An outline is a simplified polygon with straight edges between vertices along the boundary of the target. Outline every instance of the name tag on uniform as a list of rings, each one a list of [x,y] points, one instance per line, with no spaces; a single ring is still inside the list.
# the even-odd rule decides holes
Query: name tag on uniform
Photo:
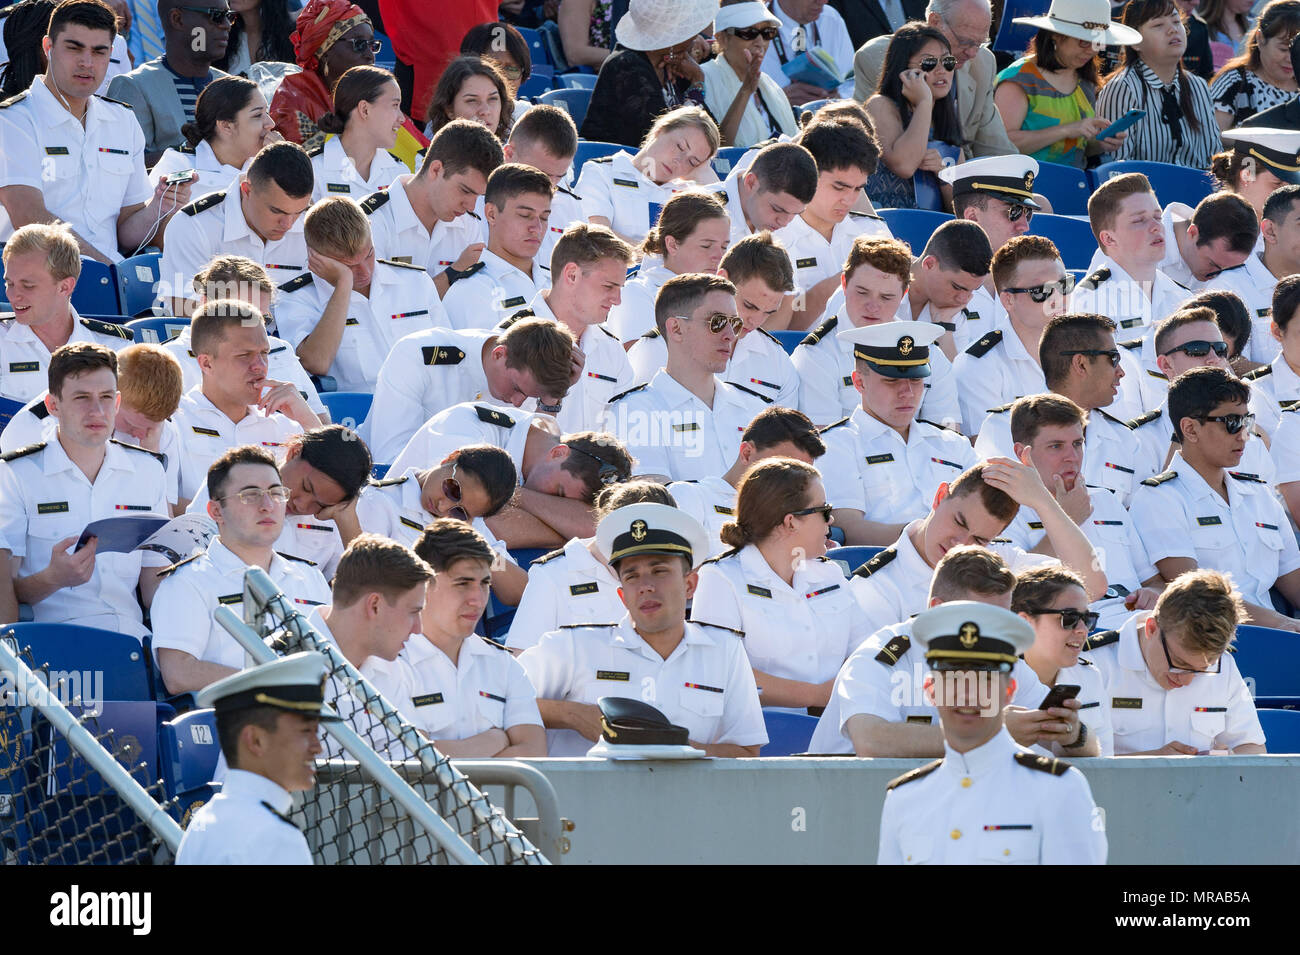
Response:
[[[69,149],[65,146],[46,146],[45,151],[46,155],[53,156],[65,156],[69,155]]]
[[[599,591],[598,583],[593,582],[573,585],[569,586],[569,591],[572,596],[578,596],[596,593]]]
[[[615,178],[611,181],[614,185],[636,189],[639,188],[639,184],[634,180]]]
[[[523,296],[516,296],[505,300],[501,303],[503,308],[511,308],[521,306],[526,304],[526,298]]]
[[[335,193],[350,194],[350,188],[348,184],[334,183],[327,183],[327,191],[331,193]]]
[[[932,722],[932,716],[926,715],[916,715],[912,716],[908,716],[905,722],[911,724],[930,725]]]
[[[716,513],[734,517],[734,509],[720,505],[714,505],[713,508]]]
[[[1257,317],[1267,317],[1271,316],[1271,307],[1264,307],[1256,309]]]
[[[1044,526],[1043,522],[1039,521],[1032,521],[1027,523],[1028,528],[1032,530],[1042,530]]]
[[[389,257],[391,261],[398,262],[405,264],[412,264],[412,255],[394,255]],[[445,265],[451,263],[440,263]]]
[[[980,313],[977,311],[968,311],[963,309],[969,321],[976,321],[980,320]]]
[[[1126,329],[1132,328],[1142,324],[1142,318],[1135,318],[1120,321],[1120,327]]]
[[[760,587],[753,585],[747,585],[747,592],[752,595],[770,599],[772,596],[770,589]]]
[[[626,671],[618,671],[598,670],[595,677],[599,680],[625,682],[630,681],[630,672]]]
[[[242,603],[242,593],[238,593],[236,594],[218,596],[217,600],[220,605],[232,605]]]
[[[722,694],[724,690],[720,688],[702,684],[687,682],[683,684],[685,688],[697,689],[714,693]]]
[[[870,455],[865,458],[866,463],[870,465],[893,462],[895,460],[892,453],[883,453],[885,454]]]
[[[38,503],[37,508],[38,515],[42,515],[69,512],[69,502],[58,502]]]
[[[842,384],[846,387],[852,386],[852,375],[848,376],[844,376],[842,379]]]
[[[1198,517],[1197,520],[1199,526],[1215,526],[1223,524],[1219,516],[1208,516],[1206,517]]]
[[[1135,473],[1134,469],[1128,468],[1121,465],[1110,462],[1105,462],[1105,467],[1123,472],[1129,474],[1133,474]]]
[[[1141,709],[1143,702],[1142,698],[1112,698],[1112,707],[1118,709]]]
[[[802,269],[807,268],[816,267],[817,263],[816,257],[809,257],[796,260],[796,268]]]
[[[360,323],[358,318],[352,317],[348,317],[345,322],[345,326],[358,326]]]
[[[805,597],[809,599],[840,589],[841,585],[835,584],[828,587],[817,590],[812,592],[806,593]]]
[[[428,309],[421,309],[404,313],[394,314],[390,316],[391,320],[397,320],[412,317],[427,315],[429,314]]]
[[[444,702],[444,698],[442,693],[433,693],[412,697],[412,702],[413,706],[418,707],[429,705],[440,704]]]
[[[151,510],[150,505],[140,505],[118,504],[114,506],[115,510],[138,511],[142,511],[146,512]]]
[[[192,426],[192,431],[197,434],[207,436],[216,437],[220,437],[220,433],[217,430]]]
[[[417,531],[423,531],[424,527],[422,523],[405,517],[401,517],[399,522],[403,525]]]
[[[33,361],[31,362],[11,362],[9,365],[9,372],[14,373],[39,372],[41,363]]]
[[[691,423],[676,424],[672,425],[673,430],[679,432],[695,431],[700,430],[700,426],[698,422],[689,422]]]

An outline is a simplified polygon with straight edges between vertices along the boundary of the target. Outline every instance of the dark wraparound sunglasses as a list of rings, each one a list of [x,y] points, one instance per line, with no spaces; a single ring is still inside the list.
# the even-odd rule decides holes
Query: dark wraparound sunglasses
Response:
[[[1228,434],[1235,435],[1243,430],[1252,428],[1256,420],[1256,414],[1230,414],[1226,415],[1198,417],[1198,420],[1205,422],[1215,422],[1223,424]]]
[[[1068,357],[1078,355],[1082,355],[1092,357],[1106,357],[1109,361],[1112,367],[1117,367],[1121,361],[1121,352],[1117,349],[1076,349],[1062,351],[1057,354],[1063,357]]]
[[[751,41],[760,36],[765,40],[769,42],[773,41],[778,37],[779,33],[778,29],[770,27],[766,28],[753,27],[740,29],[738,28],[732,29],[731,33],[736,37],[744,41]]]
[[[1001,290],[1014,294],[1027,293],[1033,302],[1038,303],[1044,302],[1055,292],[1059,291],[1062,296],[1070,295],[1075,285],[1075,278],[1068,274],[1065,278],[1049,283],[1037,286],[1017,288],[1012,287]]]
[[[1086,629],[1090,631],[1096,627],[1100,614],[1096,612],[1081,610],[1073,608],[1027,608],[1027,612],[1036,615],[1042,615],[1059,614],[1062,627],[1066,629],[1075,629],[1081,623],[1086,624]]]
[[[238,17],[237,13],[227,8],[187,6],[180,6],[179,9],[206,14],[212,23],[219,24],[224,23],[228,25],[233,24]]]
[[[1186,353],[1189,357],[1198,358],[1205,357],[1212,349],[1219,358],[1226,357],[1228,352],[1228,343],[1221,341],[1193,340],[1174,347],[1161,354],[1166,356],[1180,351]]]
[[[832,513],[832,506],[827,504],[805,508],[790,512],[791,516],[804,516],[816,513],[820,514],[828,525],[831,521]]]

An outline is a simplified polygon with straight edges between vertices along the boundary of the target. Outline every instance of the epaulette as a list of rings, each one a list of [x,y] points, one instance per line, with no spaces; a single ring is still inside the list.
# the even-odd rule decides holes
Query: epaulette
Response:
[[[110,442],[128,450],[148,454],[165,467],[167,462],[166,455],[143,448],[138,446],[123,442],[115,438],[109,438]]]
[[[887,791],[891,791],[898,787],[922,778],[939,768],[944,760],[938,759],[909,771],[891,781],[887,786]]]
[[[302,273],[289,281],[277,287],[281,292],[291,293],[306,287],[312,283],[313,277],[313,273],[308,271]]]
[[[122,101],[98,94],[93,94],[99,99],[129,109],[134,109],[131,104]]]
[[[1086,288],[1095,291],[1100,284],[1109,280],[1112,274],[1108,267],[1102,267],[1087,276],[1077,284],[1079,288]]]
[[[1273,369],[1271,365],[1265,365],[1240,376],[1245,380],[1249,380],[1254,381],[1269,375],[1273,373]]]
[[[653,328],[640,336],[641,339],[652,340],[657,339],[661,337],[659,330],[657,328]]]
[[[966,354],[976,357],[982,357],[1003,340],[1003,330],[996,329],[987,333],[981,338],[966,349]]]
[[[1095,664],[1090,660],[1081,656],[1077,658],[1077,663],[1081,665],[1090,666],[1095,667]]]
[[[883,218],[877,214],[850,210],[849,216],[859,218],[867,218],[879,221],[883,221]]]
[[[0,103],[0,109],[5,109],[21,101],[30,95],[30,88],[20,93],[1,102]]]
[[[698,625],[723,630],[733,634],[743,639],[745,636],[745,632],[740,630],[720,625],[698,620],[690,621]]]
[[[475,411],[480,421],[507,428],[513,428],[515,425],[515,421],[503,412],[489,407],[475,405]]]
[[[308,559],[287,553],[286,552],[276,551],[275,553],[284,558],[289,560],[301,562],[313,567],[317,566],[316,562],[312,561]]]
[[[384,191],[379,191],[372,194],[363,199],[360,203],[362,209],[368,216],[383,206],[391,198],[388,192]]]
[[[47,442],[41,442],[26,446],[0,456],[0,460],[10,462],[19,458],[31,455],[43,450],[46,446]]]
[[[855,571],[853,576],[865,579],[889,564],[898,557],[898,551],[892,546],[878,553]]]
[[[265,808],[281,821],[288,825],[298,829],[297,825],[290,819],[265,800],[261,800],[261,805]]]
[[[127,340],[133,340],[134,336],[132,330],[122,325],[89,318],[81,317],[79,320],[82,326],[91,331]]]
[[[1093,409],[1093,412],[1110,421],[1123,427],[1128,428],[1128,423],[1110,414],[1101,408]]]
[[[196,147],[187,143],[175,148],[180,153],[186,155],[196,155]]]
[[[562,548],[550,552],[532,561],[532,565],[543,564],[553,560],[564,556],[566,551]]]
[[[731,548],[718,555],[701,562],[701,566],[708,564],[718,563],[722,560],[732,557],[740,553],[740,548]]]
[[[888,667],[894,666],[911,645],[911,637],[906,634],[899,634],[894,637],[886,644],[876,656],[875,659]]]
[[[1117,343],[1119,347],[1132,351],[1140,349],[1143,344],[1143,338],[1137,338],[1119,342]]]
[[[444,365],[457,365],[467,357],[464,351],[456,347],[439,345],[422,346],[421,349],[425,365],[433,366]]]
[[[44,420],[49,417],[50,412],[44,402],[40,402],[28,409],[29,413],[39,420]]]
[[[309,158],[314,158],[323,154],[325,148],[325,144],[322,140],[322,142],[305,151]]]
[[[201,197],[197,200],[182,208],[182,212],[188,215],[193,216],[217,205],[224,201],[226,195],[226,191],[217,191]]]
[[[1013,757],[1017,763],[1026,768],[1048,773],[1054,776],[1060,776],[1066,773],[1071,767],[1070,763],[1052,757],[1036,755],[1032,753],[1018,753]]]
[[[962,434],[959,428],[954,425],[947,425],[919,416],[914,419],[920,423],[925,424],[942,431],[951,431],[957,434]]]
[[[838,316],[834,316],[822,323],[800,341],[800,345],[814,345],[834,330],[838,323]]]
[[[1014,402],[1013,402],[986,409],[986,413],[995,414],[1002,414],[1008,412],[1012,409]]]
[[[1158,408],[1125,422],[1128,427],[1133,430],[1157,420],[1163,415],[1163,409]]]
[[[732,382],[728,382],[732,387],[756,397],[766,404],[773,404],[775,399],[764,395],[745,386]]]
[[[612,403],[621,399],[633,393],[638,392],[648,387],[648,382],[629,389],[610,398],[607,403]]]
[[[600,157],[587,161],[598,163],[611,163],[614,155],[608,155],[606,156]]]
[[[481,217],[478,214],[471,210],[467,210],[465,214],[477,220],[481,221]]]
[[[1120,638],[1120,632],[1117,630],[1109,630],[1093,634],[1086,638],[1083,649],[1087,651],[1095,650],[1118,642]]]
[[[395,267],[425,272],[428,270],[423,266],[417,265],[409,262],[405,262],[394,259],[384,258],[376,259],[377,263]]]
[[[1167,470],[1167,471],[1141,481],[1142,486],[1156,487],[1177,477],[1177,472],[1173,470]]]
[[[1300,399],[1293,399],[1289,400],[1278,401],[1281,412],[1293,412],[1300,408]]]
[[[781,344],[779,339],[764,329],[758,327],[757,332],[777,345]]]
[[[1239,481],[1246,481],[1263,484],[1267,483],[1257,474],[1246,472],[1227,471],[1228,475]]]
[[[595,326],[599,330],[618,343],[620,340],[618,336],[608,330],[603,323]]]
[[[512,314],[505,319],[501,321],[497,327],[503,330],[510,327],[521,319],[532,317],[536,317],[534,312],[529,308],[524,308]]]
[[[398,477],[388,477],[378,480],[371,480],[371,486],[382,487],[397,486],[402,484],[408,480],[411,475],[405,475]]]
[[[508,651],[508,648],[502,644],[495,641],[487,637],[479,635],[475,635],[485,644],[497,650]]]
[[[849,417],[845,417],[823,427],[817,430],[819,434],[824,434],[830,430],[847,424],[852,419]]]
[[[605,628],[614,628],[620,625],[616,623],[576,623],[560,625],[556,628],[561,630],[566,629]]]
[[[158,577],[162,578],[170,575],[180,568],[204,555],[205,551],[200,551],[168,566],[158,573]]]
[[[1177,287],[1190,295],[1193,292],[1190,288],[1166,273],[1166,277]]]
[[[555,191],[563,193],[578,201],[581,201],[581,197],[563,185],[557,186]]]

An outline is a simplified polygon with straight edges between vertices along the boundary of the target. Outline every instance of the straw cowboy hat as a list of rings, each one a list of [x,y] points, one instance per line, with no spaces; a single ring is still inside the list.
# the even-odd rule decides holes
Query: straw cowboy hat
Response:
[[[628,11],[619,21],[615,31],[618,42],[626,48],[645,52],[670,48],[684,42],[704,30],[713,20],[719,10],[719,0],[631,0]]]
[[[1135,45],[1141,41],[1141,34],[1137,30],[1111,20],[1109,0],[1053,0],[1046,16],[1015,18],[1014,23],[1031,26],[1103,45]]]

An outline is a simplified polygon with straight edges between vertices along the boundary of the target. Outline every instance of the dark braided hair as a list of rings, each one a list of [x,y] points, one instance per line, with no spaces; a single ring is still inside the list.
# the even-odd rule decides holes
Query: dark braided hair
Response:
[[[40,40],[46,33],[51,15],[56,5],[55,0],[24,0],[0,12],[3,22],[3,35],[9,61],[0,77],[0,99],[7,99],[23,92],[29,88],[36,77],[45,71],[47,64]]]
[[[250,61],[268,60],[295,63],[294,50],[289,38],[296,26],[289,12],[287,0],[261,0],[262,37],[259,49],[249,51]],[[216,68],[228,72],[231,58],[234,54],[244,33],[242,16],[235,20],[230,30],[226,54],[212,65]]]

